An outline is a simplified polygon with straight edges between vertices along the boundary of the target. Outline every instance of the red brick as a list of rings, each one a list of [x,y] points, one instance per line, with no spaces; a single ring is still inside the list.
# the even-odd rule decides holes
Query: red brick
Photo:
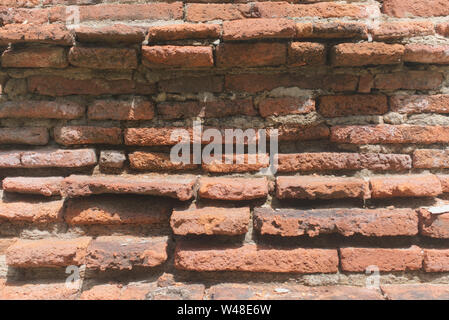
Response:
[[[445,16],[449,15],[449,9],[445,1],[437,0],[418,1],[412,0],[384,0],[383,2],[382,11],[388,15],[396,17],[403,17],[418,16],[422,17],[441,16]]]
[[[8,192],[12,192],[30,194],[38,194],[46,196],[60,195],[62,187],[63,177],[13,177],[9,178],[5,178],[2,183],[3,190]]]
[[[122,136],[121,129],[119,128],[89,127],[91,126],[67,126],[65,127],[59,127],[55,128],[54,133],[54,138],[57,143],[68,146],[69,145],[92,144],[122,144]]]
[[[383,74],[378,74],[375,76],[374,87],[375,89],[390,90],[407,89],[414,90],[427,90],[439,88],[443,81],[443,76],[441,73],[432,71],[406,71],[404,72],[398,72]]]
[[[449,249],[424,249],[424,254],[423,267],[426,272],[445,272],[449,271]]]
[[[432,35],[435,33],[434,28],[434,24],[429,21],[408,21],[404,22],[400,21],[398,22],[386,22],[382,23],[371,30],[370,31],[374,39],[379,41],[392,40],[411,37],[423,36]]]
[[[7,249],[6,260],[9,266],[24,268],[41,267],[62,267],[72,265],[76,265],[78,266],[84,264],[84,260],[86,255],[86,250],[92,238],[84,237],[81,238],[67,239],[50,238],[39,240],[23,240],[21,239]]]
[[[21,167],[22,163],[21,164],[21,159],[22,153],[19,151],[0,151],[0,168],[12,168]]]
[[[343,271],[356,272],[365,272],[366,268],[373,265],[377,267],[381,271],[408,271],[419,270],[422,268],[423,254],[422,250],[416,246],[412,246],[409,248],[400,249],[386,248],[340,248],[340,263]]]
[[[38,168],[59,167],[68,168],[87,167],[95,165],[97,162],[96,154],[94,149],[77,149],[73,150],[51,149],[45,150],[38,150],[23,152],[21,156],[21,162],[23,167],[30,168]]]
[[[185,68],[210,67],[214,66],[212,47],[208,46],[180,46],[166,45],[164,46],[146,46],[142,47],[142,63],[146,66],[150,68],[176,67]]]
[[[156,152],[146,152],[136,151],[128,155],[131,168],[137,170],[160,171],[169,171],[190,170],[198,168],[200,166],[197,164],[190,163],[185,164],[172,162],[169,154],[160,153]]]
[[[159,26],[154,26],[150,27],[149,31],[148,36],[150,42],[165,41],[181,40],[186,39],[215,39],[219,38],[221,33],[221,29],[220,25],[216,24],[201,24],[186,23],[182,24],[178,24]]]
[[[416,44],[407,44],[404,57],[405,62],[421,63],[444,64],[449,64],[449,45],[438,45]]]
[[[319,113],[326,117],[333,117],[357,115],[369,115],[384,114],[388,112],[388,107],[387,96],[381,95],[340,95],[338,96],[323,96],[319,98]]]
[[[447,143],[449,140],[449,128],[440,126],[428,126],[406,125],[385,125],[354,126],[336,126],[331,128],[331,141],[339,143],[364,144],[393,144],[416,143],[424,144],[443,143]]]
[[[138,27],[135,27],[123,24],[115,24],[110,26],[97,27],[93,27],[83,26],[79,27],[74,30],[76,37],[77,41],[81,42],[94,43],[96,44],[101,43],[124,43],[128,44],[137,43],[139,44],[143,42],[145,38],[145,34],[142,28]]]
[[[103,196],[93,196],[81,199],[72,199],[68,200],[65,211],[64,218],[67,223],[71,225],[112,225],[131,224],[142,225],[164,223],[168,222],[168,218],[171,211],[171,206],[169,202],[165,202],[154,198],[146,198],[134,196],[128,197],[121,197],[107,195]]]
[[[3,102],[0,107],[0,118],[33,118],[38,119],[42,118],[47,119],[77,119],[83,116],[85,111],[85,107],[79,103],[68,100],[58,99],[52,101],[41,100],[9,101]]]
[[[390,97],[390,105],[391,111],[402,113],[412,114],[419,113],[449,113],[449,95],[439,94],[441,95],[395,95]]]
[[[116,95],[121,94],[148,94],[155,93],[156,89],[154,84],[142,84],[129,80],[108,80],[96,78],[90,79],[71,79],[58,76],[41,76],[40,75],[28,77],[28,89],[30,93],[38,93],[42,95],[55,96],[81,95],[103,95],[112,94]]]
[[[215,159],[211,161],[204,161],[202,165],[203,170],[208,172],[219,173],[236,173],[251,172],[258,171],[269,166],[269,155],[265,154],[257,155],[259,154],[235,154],[231,155],[225,155],[220,159]]]
[[[309,23],[297,23],[296,27],[297,31],[297,38],[315,38],[330,39],[334,38],[343,39],[351,38],[362,39],[367,39],[367,27],[363,23],[353,22],[335,21],[333,22],[314,22],[313,24]]]
[[[48,19],[49,9],[47,8],[34,8],[30,9],[26,8],[16,8],[0,7],[0,13],[2,17],[3,23],[5,25],[14,24],[18,24],[43,25],[48,23]]]
[[[449,168],[449,151],[447,150],[423,149],[419,149],[414,151],[413,156],[413,168],[425,168],[429,169],[434,168]]]
[[[371,196],[373,198],[409,197],[433,197],[442,193],[441,185],[438,179],[435,175],[426,174],[424,175],[405,175],[401,176],[375,177],[370,178]]]
[[[13,245],[18,239],[16,238],[3,238],[5,239],[0,239],[0,254],[3,255],[5,253],[9,246]],[[0,285],[1,287],[1,283]]]
[[[449,36],[449,23],[441,23],[437,25],[436,26],[436,32],[441,35],[447,37]]]
[[[124,48],[86,47],[75,46],[70,49],[68,58],[71,65],[79,67],[97,69],[136,69],[138,64],[137,59],[137,54],[134,49]]]
[[[248,230],[248,226],[250,219],[250,211],[249,207],[236,208],[206,207],[201,208],[193,208],[185,210],[174,210],[170,220],[170,224],[175,235],[228,235],[228,236],[245,234]]]
[[[365,75],[361,75],[359,81],[357,91],[361,93],[370,93],[373,87],[374,83],[374,76],[370,74],[363,74]]]
[[[64,202],[62,201],[41,202],[33,201],[26,202],[0,202],[0,220],[5,220],[14,223],[20,223],[18,224],[26,223],[41,224],[52,223],[62,221],[62,213]]]
[[[245,19],[229,21],[225,21],[223,24],[223,40],[240,40],[263,39],[282,39],[286,38],[288,39],[293,38],[296,34],[295,24],[292,20],[286,19],[259,19]]]
[[[289,44],[288,51],[288,64],[292,66],[318,65],[322,65],[326,64],[326,47],[324,44],[307,42],[293,42]]]
[[[159,90],[162,91],[177,93],[204,92],[218,93],[223,91],[223,76],[196,76],[194,77],[180,77],[178,78],[160,81],[158,84]]]
[[[278,128],[278,135],[279,133],[278,140],[281,141],[299,141],[314,140],[327,139],[329,136],[329,129],[326,125],[322,124],[322,125],[303,127],[292,126],[286,125]]]
[[[65,48],[55,47],[30,47],[32,48],[10,49],[3,52],[1,60],[2,67],[7,68],[9,67],[14,68],[64,68],[68,66],[68,62]]]
[[[8,281],[6,285],[0,288],[0,299],[3,300],[75,300],[79,294],[78,289],[74,288],[68,288],[65,282],[51,283],[36,283]]]
[[[331,55],[331,63],[335,66],[354,66],[400,64],[405,50],[403,45],[395,44],[386,44],[378,42],[373,43],[346,43],[337,45],[332,48]]]
[[[374,14],[378,15],[379,11],[377,5],[363,5],[335,3],[329,2],[306,4],[292,4],[285,2],[257,2],[255,5],[255,11],[263,18],[278,18],[287,17],[291,18],[308,17],[331,18],[344,17],[363,18],[367,18]]]
[[[347,177],[326,177],[304,176],[277,177],[276,182],[276,196],[281,199],[331,199],[354,198],[360,198],[364,199],[369,198],[369,192],[368,183],[362,179]]]
[[[155,238],[142,238],[127,236],[101,236],[92,241],[87,249],[86,262],[87,268],[105,270],[109,269],[116,270],[130,270],[134,267],[154,267],[164,263],[167,259],[167,238],[163,237]]]
[[[164,196],[177,199],[184,201],[193,198],[193,188],[197,179],[187,176],[172,177],[156,176],[96,176],[81,176],[73,175],[65,179],[65,193],[70,197],[86,196],[96,194],[137,194],[159,196]]]
[[[0,29],[0,45],[6,45],[9,43],[34,43],[53,44],[67,46],[73,45],[73,37],[69,30],[60,24],[36,25],[38,24],[8,24]]]
[[[278,154],[278,172],[313,171],[355,170],[367,169],[378,171],[401,171],[411,169],[412,162],[409,155],[395,154],[367,153],[345,153],[322,152],[318,153]]]
[[[419,284],[413,284],[391,285],[382,285],[381,289],[385,296],[390,300],[449,300],[449,286],[447,285],[428,284],[424,283]]]
[[[153,284],[145,283],[135,283],[133,284],[129,284],[125,286],[121,284],[107,284],[95,285],[88,289],[89,290],[84,290],[80,296],[80,300],[146,300],[146,295],[150,292],[155,289]]]
[[[0,128],[0,144],[15,144],[38,145],[46,145],[49,140],[49,136],[47,128],[41,127],[23,127],[19,128]]]
[[[148,300],[203,300],[205,292],[205,286],[201,284],[187,284],[177,283],[171,286],[159,288],[149,293]]]
[[[88,108],[88,118],[95,120],[104,120],[108,119],[115,120],[149,120],[153,119],[155,114],[154,105],[151,101],[138,97],[133,97],[133,100],[114,100],[110,99],[104,100],[95,100]]]
[[[234,20],[246,18],[255,17],[251,5],[247,4],[209,4],[187,4],[185,11],[185,18],[187,21],[198,22],[203,22],[215,20]]]
[[[427,237],[445,239],[449,239],[449,214],[447,213],[435,215],[424,209],[419,209],[420,217],[420,234]]]
[[[281,43],[267,43],[259,42],[257,43],[224,43],[219,45],[216,50],[216,63],[217,67],[247,67],[270,66],[282,65],[286,63],[286,59],[287,49],[285,44]]]
[[[215,246],[182,242],[178,244],[175,253],[175,268],[183,270],[206,271],[238,271],[261,272],[294,273],[335,273],[338,269],[338,258],[337,251],[332,249],[307,249],[303,248],[287,249],[268,247],[253,244],[237,245],[231,246],[227,245]]]
[[[303,96],[305,97],[291,97],[265,98],[259,101],[259,111],[262,117],[274,116],[278,116],[292,114],[306,114],[315,111],[315,101],[309,97]]]
[[[177,140],[175,136],[174,139],[171,139],[171,135],[177,130],[187,130],[191,136],[192,129],[188,128],[187,129],[183,128],[172,127],[164,128],[131,128],[125,129],[125,134],[124,136],[126,145],[153,146],[160,146],[175,145],[183,140],[179,137]]]
[[[307,210],[285,209],[256,208],[254,212],[254,227],[261,235],[274,235],[286,237],[307,235],[313,237],[324,234],[337,233],[347,237],[355,235],[359,235],[371,237],[396,236],[413,236],[418,234],[418,216],[415,210],[411,209],[317,209]]]
[[[268,194],[268,183],[266,178],[227,178],[219,177],[215,178],[204,177],[200,178],[198,194],[201,198],[220,200],[251,200],[261,198],[265,198]]]

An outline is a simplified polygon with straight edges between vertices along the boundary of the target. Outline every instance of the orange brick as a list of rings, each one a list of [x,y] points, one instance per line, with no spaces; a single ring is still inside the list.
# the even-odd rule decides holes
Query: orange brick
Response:
[[[374,177],[370,178],[371,196],[373,198],[409,197],[432,197],[437,196],[442,193],[441,183],[435,175],[425,174],[427,175],[408,175],[400,176]]]
[[[333,117],[357,115],[367,115],[384,114],[388,112],[388,107],[387,96],[381,95],[340,95],[338,96],[323,96],[319,98],[319,113],[326,117]]]
[[[5,220],[14,223],[20,224],[27,223],[40,224],[53,223],[62,221],[63,201],[53,201],[45,202],[31,201],[25,202],[21,201],[15,202],[2,202],[0,204],[0,220]]]
[[[209,4],[193,4],[188,4],[186,7],[185,18],[187,21],[198,22],[203,22],[217,20],[233,20],[247,18],[252,17],[253,13],[252,14],[253,10],[249,4]]]
[[[449,150],[421,149],[416,149],[413,154],[413,167],[418,168],[425,168],[429,169],[434,168],[449,168]]]
[[[136,151],[128,155],[130,164],[130,167],[136,170],[161,171],[171,171],[188,170],[192,170],[198,168],[199,166],[198,164],[188,163],[175,163],[170,160],[170,155],[162,153],[154,152],[146,152]]]
[[[398,72],[383,74],[376,74],[374,81],[374,88],[378,89],[387,90],[409,89],[412,90],[428,90],[438,88],[442,84],[443,80],[443,76],[441,73],[432,71],[406,71],[404,72]]]
[[[121,129],[119,128],[89,127],[91,126],[67,126],[65,127],[56,127],[54,131],[55,141],[60,144],[68,146],[69,145],[92,144],[122,144],[122,136]]]
[[[51,119],[76,119],[82,117],[85,111],[85,107],[81,104],[68,100],[58,98],[57,100],[51,101],[42,100],[8,101],[3,102],[0,109],[0,118],[31,118],[37,119],[44,118]]]
[[[289,44],[288,51],[288,64],[292,66],[318,65],[322,65],[326,64],[326,49],[325,45],[319,43],[303,42],[293,42]]]
[[[167,45],[163,46],[146,46],[142,47],[142,63],[146,66],[152,68],[175,67],[195,68],[198,67],[211,67],[214,65],[212,48],[208,46],[180,46]]]
[[[293,38],[296,33],[295,23],[291,20],[287,19],[259,19],[245,19],[229,21],[225,21],[223,24],[223,40],[240,40],[263,39],[274,39]]]
[[[265,198],[268,194],[268,183],[266,178],[224,178],[220,177],[214,178],[203,177],[200,179],[199,186],[198,195],[202,198],[220,200],[251,200],[261,198]]]
[[[287,54],[286,44],[280,43],[267,43],[259,42],[250,44],[244,43],[224,43],[219,45],[216,50],[216,63],[217,67],[246,67],[269,66],[274,66],[286,64]]]
[[[274,116],[278,116],[292,114],[305,114],[310,112],[315,111],[315,101],[309,97],[287,97],[269,98],[260,99],[259,106],[259,111],[262,117]]]
[[[405,49],[403,45],[395,44],[386,44],[378,42],[374,42],[372,43],[346,43],[337,45],[332,48],[331,55],[331,63],[335,66],[354,66],[399,64],[402,60]]]
[[[444,1],[436,0],[428,0],[424,2],[412,0],[384,0],[383,4],[382,11],[388,15],[396,17],[421,16],[419,17],[444,16],[449,15],[449,9]]]
[[[426,272],[445,272],[449,271],[449,249],[424,249],[424,254],[423,267]]]
[[[383,41],[388,40],[392,40],[404,38],[409,37],[432,35],[435,33],[434,28],[434,24],[429,21],[408,21],[404,22],[401,21],[397,22],[387,22],[381,23],[377,27],[370,30],[375,40]]]
[[[70,49],[68,57],[71,65],[79,67],[97,69],[136,69],[138,64],[137,59],[137,54],[134,49],[124,48],[115,48],[93,47],[85,47],[75,46]]]
[[[65,48],[55,47],[37,47],[34,48],[10,49],[3,52],[1,60],[2,67],[7,68],[64,68],[68,66],[67,54]]]
[[[216,24],[200,24],[187,23],[183,24],[177,24],[160,26],[156,26],[150,27],[149,31],[148,36],[150,42],[165,41],[181,40],[186,39],[214,39],[219,38],[221,33],[221,29],[220,25]]]
[[[114,100],[110,99],[104,100],[95,100],[88,108],[88,115],[89,119],[98,120],[104,120],[108,119],[117,120],[150,120],[155,116],[154,104],[150,101],[144,98],[134,97],[132,100]]]
[[[24,168],[43,168],[56,167],[67,168],[90,167],[97,163],[97,157],[94,149],[76,149],[72,150],[54,149],[47,149],[43,150],[38,150],[23,152],[21,155],[21,163]]]
[[[2,183],[3,190],[8,192],[12,192],[30,194],[40,194],[46,196],[60,195],[62,187],[63,177],[41,177],[37,178],[33,177],[12,177],[10,178],[5,178]]]
[[[449,113],[449,95],[442,94],[438,95],[394,95],[389,98],[389,100],[391,111],[395,112],[411,114],[420,113]]]
[[[9,43],[33,43],[52,44],[66,46],[72,45],[73,41],[73,37],[69,30],[63,26],[59,24],[40,25],[36,24],[8,24],[0,29],[0,45],[6,45]]]
[[[77,41],[81,42],[92,43],[108,43],[106,44],[123,43],[129,44],[136,43],[142,43],[145,38],[145,34],[142,28],[138,27],[135,27],[123,24],[113,24],[115,25],[100,27],[94,27],[82,26],[74,29]]]
[[[407,44],[405,48],[405,52],[404,59],[405,62],[422,63],[439,64],[449,64],[449,45],[438,45],[416,44]]]

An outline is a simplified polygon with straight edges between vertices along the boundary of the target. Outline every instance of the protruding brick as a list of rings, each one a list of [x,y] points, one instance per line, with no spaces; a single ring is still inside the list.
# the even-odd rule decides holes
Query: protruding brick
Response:
[[[353,198],[358,198],[365,199],[370,197],[368,182],[358,178],[344,177],[325,177],[303,176],[279,177],[276,180],[276,196],[281,199],[330,199]]]
[[[145,36],[143,29],[138,27],[135,27],[123,24],[115,24],[115,25],[99,27],[94,27],[82,26],[75,29],[75,33],[77,41],[81,42],[94,43],[96,44],[101,43],[124,43],[128,44],[137,43],[143,43]]]
[[[374,88],[378,89],[387,90],[396,90],[400,89],[419,90],[428,90],[438,88],[442,84],[443,80],[443,76],[441,73],[433,71],[406,71],[402,72],[398,72],[382,74],[375,75]]]
[[[180,46],[166,45],[164,46],[146,46],[142,47],[142,63],[146,66],[150,68],[178,67],[183,68],[212,67],[214,63],[212,48],[208,46]]]
[[[95,194],[137,194],[159,196],[164,196],[178,199],[184,201],[193,198],[193,189],[196,179],[189,176],[168,177],[158,176],[96,176],[81,176],[73,175],[65,179],[65,193],[70,197],[85,196]]]
[[[338,266],[338,258],[337,251],[333,249],[310,249],[300,248],[290,249],[266,247],[253,244],[248,244],[237,246],[213,246],[191,243],[179,243],[176,249],[175,256],[175,267],[178,269],[200,271],[238,271],[261,272],[294,273],[332,273],[337,272]]]
[[[137,59],[137,54],[134,49],[126,48],[112,48],[90,47],[85,47],[75,46],[70,49],[68,57],[71,65],[79,67],[98,69],[136,69],[138,64]]]
[[[95,165],[97,162],[97,157],[94,149],[76,149],[72,150],[54,149],[50,149],[46,150],[38,150],[23,152],[21,156],[21,162],[24,168],[38,168],[59,167],[68,168],[87,167]]]
[[[5,220],[14,223],[35,223],[33,224],[41,223],[41,224],[58,222],[62,220],[63,209],[64,201],[36,202],[37,201],[20,202],[6,202],[2,201],[0,204],[0,220]]]
[[[190,170],[195,169],[199,167],[199,164],[188,163],[184,164],[184,163],[171,162],[169,154],[160,153],[156,152],[146,152],[136,151],[128,155],[131,168],[137,170],[160,171],[167,171]]]
[[[291,20],[287,19],[259,19],[244,19],[229,21],[225,21],[223,24],[223,40],[241,40],[264,39],[274,39],[293,38],[296,33],[295,23]]]
[[[404,59],[405,62],[422,63],[441,64],[449,64],[449,45],[438,45],[416,44],[407,44],[405,48],[405,52]]]
[[[9,101],[3,102],[0,106],[0,118],[34,118],[41,119],[39,118],[62,119],[76,119],[82,117],[86,108],[79,103],[63,99],[57,99],[53,101],[43,100]]]
[[[323,96],[319,98],[319,113],[326,117],[333,117],[357,115],[370,115],[383,114],[388,112],[387,96],[381,95],[341,95],[337,96]]]
[[[121,128],[90,127],[92,126],[67,126],[65,127],[59,127],[55,128],[54,133],[54,137],[56,142],[60,144],[68,146],[70,145],[93,144],[112,144],[114,145],[122,143],[122,137]]]
[[[382,11],[388,15],[396,17],[405,17],[418,16],[422,17],[441,16],[445,16],[449,15],[449,9],[444,1],[436,0],[428,0],[423,2],[414,0],[384,0],[383,2]]]
[[[250,200],[267,197],[268,193],[268,183],[266,178],[224,178],[220,177],[214,178],[202,177],[200,180],[198,194],[202,198],[221,200]]]
[[[288,64],[292,66],[318,65],[322,65],[326,64],[326,49],[325,45],[319,43],[305,42],[291,42],[288,47]]]
[[[334,46],[331,52],[331,61],[334,66],[355,66],[400,64],[405,50],[403,45],[393,44],[388,44],[373,42],[375,43],[345,43]]]
[[[78,266],[84,264],[84,260],[86,255],[86,250],[91,239],[87,237],[81,237],[83,238],[67,239],[61,239],[53,238],[38,240],[20,240],[8,248],[6,255],[7,264],[10,266],[22,268],[43,267],[62,267],[72,265],[76,265]]]
[[[167,237],[142,238],[125,236],[101,236],[92,241],[87,249],[86,262],[87,268],[92,269],[109,270],[107,269],[118,270],[122,270],[126,269],[130,270],[134,267],[154,267],[164,263],[167,259]]]
[[[356,272],[365,272],[367,267],[374,265],[381,271],[408,271],[419,270],[422,268],[423,254],[422,250],[416,246],[412,246],[409,248],[402,249],[370,248],[340,248],[340,263],[343,271]]]
[[[8,24],[0,29],[0,45],[8,45],[8,43],[33,43],[54,44],[58,45],[69,46],[73,44],[73,38],[69,30],[64,26],[60,24]]]
[[[63,177],[13,177],[9,178],[5,178],[2,183],[3,190],[8,192],[12,192],[30,194],[40,194],[46,196],[60,195],[62,187]]]
[[[132,224],[140,225],[149,224],[158,224],[168,222],[168,218],[171,211],[171,205],[167,202],[154,198],[132,196],[128,197],[121,197],[107,195],[103,196],[93,196],[81,199],[70,199],[67,203],[64,218],[67,223],[71,225],[109,225]]]
[[[65,48],[55,47],[29,47],[31,48],[13,49],[4,51],[2,55],[1,62],[2,67],[7,68],[64,68],[68,66],[67,54]]]
[[[413,168],[423,168],[427,169],[438,168],[449,168],[449,150],[427,149],[416,149],[413,154]]]
[[[420,283],[421,284],[412,284],[390,285],[382,285],[381,289],[385,296],[390,300],[449,300],[449,285],[444,285]]]
[[[106,100],[95,100],[88,108],[88,115],[89,119],[98,120],[104,120],[108,119],[115,120],[150,120],[155,116],[154,105],[151,101],[139,97],[135,97],[131,100],[114,100],[110,99]]]
[[[431,214],[428,210],[422,209],[419,210],[420,218],[420,234],[427,237],[443,239],[449,239],[449,213],[439,214],[437,215]]]
[[[20,128],[0,128],[0,144],[15,144],[38,145],[46,145],[49,140],[49,134],[47,128],[43,127],[24,127]]]
[[[366,169],[380,171],[385,171],[389,170],[400,171],[411,169],[412,165],[411,159],[409,155],[395,154],[369,153],[345,153],[323,152],[317,153],[278,154],[278,172],[313,171],[355,170]]]
[[[434,28],[434,24],[430,21],[416,21],[411,20],[404,22],[403,21],[387,22],[381,23],[370,31],[374,39],[379,41],[392,40],[411,37],[423,36],[432,35],[435,33]]]
[[[261,235],[276,235],[286,237],[307,235],[313,237],[324,234],[337,233],[347,237],[355,235],[359,235],[371,237],[396,236],[413,236],[418,234],[418,216],[415,210],[411,209],[317,209],[307,210],[285,209],[256,208],[254,212],[254,227]]]
[[[245,234],[248,230],[248,226],[250,218],[250,212],[249,207],[236,208],[204,207],[204,208],[181,210],[174,210],[170,220],[170,224],[173,230],[174,234],[179,235],[229,235],[228,236]]]
[[[443,193],[439,179],[434,175],[425,174],[427,175],[412,175],[380,177],[374,177],[370,178],[371,196],[373,198],[411,197],[433,197]]]
[[[288,97],[270,98],[266,98],[262,99],[259,103],[259,111],[262,117],[274,116],[278,116],[292,114],[305,114],[310,112],[315,111],[315,101],[309,97]]]
[[[170,41],[188,39],[215,39],[220,37],[221,30],[220,25],[216,24],[200,24],[186,23],[184,24],[177,24],[161,26],[154,26],[150,27],[149,31],[148,36],[150,42],[165,41]]]
[[[286,63],[287,59],[287,49],[285,44],[281,43],[268,43],[259,42],[250,44],[244,43],[223,43],[218,46],[216,50],[216,63],[217,67],[249,67],[272,66],[282,65]]]

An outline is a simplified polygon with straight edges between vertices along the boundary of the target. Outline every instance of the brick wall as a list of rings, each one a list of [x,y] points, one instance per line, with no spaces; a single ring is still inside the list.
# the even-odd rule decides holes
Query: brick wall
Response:
[[[129,0],[0,0],[0,176],[3,182],[0,209],[0,299],[30,299],[374,299],[449,298],[449,213],[443,209],[449,202],[449,68],[449,8],[443,0],[267,1],[194,0],[161,2]],[[217,130],[253,128],[279,132],[279,168],[275,175],[260,175],[259,170],[268,167],[268,153],[250,163],[251,154],[243,157],[244,163],[172,163],[169,154],[176,142],[169,138],[176,129],[191,129],[194,120]],[[380,271],[380,288],[367,288],[367,267]],[[79,281],[67,287],[66,278],[79,275]]]

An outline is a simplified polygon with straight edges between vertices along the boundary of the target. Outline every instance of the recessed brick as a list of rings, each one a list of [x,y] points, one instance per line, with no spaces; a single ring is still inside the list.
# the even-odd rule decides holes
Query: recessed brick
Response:
[[[198,195],[202,198],[221,200],[251,200],[261,198],[265,198],[268,194],[268,183],[266,178],[224,178],[220,177],[214,178],[203,177],[200,179],[199,186]]]
[[[259,111],[262,117],[274,116],[278,116],[292,114],[306,114],[310,112],[315,111],[315,101],[309,97],[287,97],[269,98],[270,97],[259,100]]]
[[[286,125],[277,128],[278,132],[278,141],[302,141],[313,140],[328,139],[330,131],[328,127],[323,124],[318,125],[301,127],[303,126]],[[270,128],[266,136],[273,132]]]
[[[282,65],[286,63],[287,59],[287,49],[285,44],[281,43],[268,43],[259,42],[250,44],[244,43],[223,43],[218,46],[216,50],[216,63],[217,67],[249,67],[272,66]]]
[[[75,46],[70,49],[68,57],[70,64],[74,66],[95,69],[136,69],[138,64],[137,59],[137,54],[135,50],[127,48],[85,47]]]
[[[24,118],[39,119],[43,118],[56,119],[76,119],[82,117],[86,108],[78,103],[63,99],[57,99],[53,101],[43,100],[9,101],[3,102],[0,107],[0,118]]]
[[[70,168],[87,167],[95,165],[97,162],[96,154],[94,149],[76,149],[72,150],[54,149],[48,149],[44,150],[24,151],[21,156],[21,162],[24,168],[44,168],[55,167]]]
[[[68,62],[66,50],[60,47],[29,47],[31,48],[14,49],[10,49],[3,52],[1,60],[2,67],[7,68],[64,68],[68,66]]]
[[[92,126],[67,126],[65,127],[56,127],[54,130],[54,135],[55,141],[59,144],[65,145],[98,144],[112,144],[114,145],[122,143],[122,132],[120,128],[90,127]]]
[[[434,24],[430,21],[408,21],[404,22],[400,21],[394,22],[387,22],[381,23],[370,31],[374,39],[379,41],[392,40],[404,38],[422,36],[433,35],[435,32],[434,28]]]
[[[159,89],[164,92],[183,93],[203,92],[207,92],[218,93],[223,91],[223,76],[194,76],[192,77],[180,77],[172,79],[160,81],[158,84]]]
[[[142,64],[150,68],[157,68],[172,67],[187,68],[208,67],[212,67],[214,64],[212,49],[210,46],[180,46],[167,45],[163,46],[146,46],[142,47]]]
[[[95,100],[88,108],[88,115],[89,119],[98,120],[104,120],[108,119],[115,120],[150,120],[155,116],[154,104],[150,101],[143,98],[135,97],[131,100],[114,100],[110,99],[104,100]]]
[[[435,215],[424,209],[419,209],[420,217],[420,234],[427,237],[445,239],[449,239],[449,214],[447,213]]]
[[[433,71],[405,71],[403,72],[398,72],[382,74],[376,74],[374,82],[374,88],[384,90],[396,90],[400,89],[419,90],[428,90],[438,88],[442,84],[443,80],[443,76],[441,73]]]
[[[182,24],[177,24],[161,26],[154,26],[150,27],[149,31],[148,36],[150,42],[165,41],[181,40],[186,39],[214,39],[219,38],[221,33],[221,29],[220,25],[216,24],[203,24],[186,23]]]
[[[0,144],[14,144],[37,145],[46,145],[49,140],[49,134],[47,128],[41,127],[24,127],[20,128],[0,128]]]
[[[319,98],[319,113],[326,117],[333,117],[357,115],[370,115],[383,114],[388,112],[388,107],[387,96],[381,95],[341,95],[335,96],[323,96]]]

